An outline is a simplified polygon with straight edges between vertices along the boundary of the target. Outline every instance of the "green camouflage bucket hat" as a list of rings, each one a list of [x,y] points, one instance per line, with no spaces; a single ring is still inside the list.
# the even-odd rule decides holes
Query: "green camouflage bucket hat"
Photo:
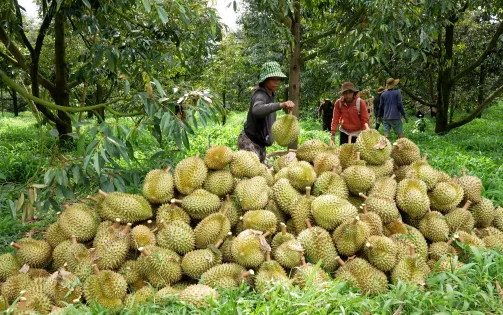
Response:
[[[261,69],[259,82],[264,82],[267,78],[271,77],[275,77],[286,78],[287,76],[283,73],[281,71],[280,65],[276,62],[267,62],[263,64]]]

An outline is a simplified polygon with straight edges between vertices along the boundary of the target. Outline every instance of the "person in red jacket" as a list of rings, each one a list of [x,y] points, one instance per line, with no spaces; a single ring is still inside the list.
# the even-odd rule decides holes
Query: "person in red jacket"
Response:
[[[352,136],[352,143],[356,142],[356,139],[363,130],[369,129],[369,121],[366,102],[358,97],[358,91],[352,82],[345,82],[342,86],[341,91],[338,93],[343,96],[334,103],[333,117],[331,125],[331,131],[332,135],[331,140],[331,145],[333,145],[338,126],[340,125],[340,145],[349,142],[349,136]]]

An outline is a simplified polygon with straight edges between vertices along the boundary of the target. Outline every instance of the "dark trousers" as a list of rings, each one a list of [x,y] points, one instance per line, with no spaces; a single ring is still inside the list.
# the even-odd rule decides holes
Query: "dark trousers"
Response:
[[[342,132],[341,131],[339,136],[340,138],[340,145],[348,143],[349,139],[349,137],[346,133]],[[351,143],[355,143],[358,137],[352,136],[351,141]]]
[[[243,130],[239,136],[238,139],[238,148],[239,150],[243,150],[253,152],[259,157],[260,161],[260,162],[264,162],[266,157],[266,150],[265,146],[261,146],[253,142],[246,134]]]
[[[331,129],[331,125],[332,117],[325,118],[324,116],[323,121],[323,129],[321,130],[326,131],[330,131]]]
[[[376,122],[375,129],[378,130],[379,130],[380,124],[381,123]]]

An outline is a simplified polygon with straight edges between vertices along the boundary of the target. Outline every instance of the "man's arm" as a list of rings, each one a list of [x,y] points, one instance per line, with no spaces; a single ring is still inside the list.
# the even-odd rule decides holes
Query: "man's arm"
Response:
[[[264,92],[258,92],[253,95],[252,100],[253,103],[252,108],[252,114],[257,117],[264,117],[280,109],[280,103],[266,103],[268,99]]]
[[[398,109],[400,113],[401,113],[407,123],[408,121],[408,119],[403,105],[401,93],[398,90],[397,97]]]

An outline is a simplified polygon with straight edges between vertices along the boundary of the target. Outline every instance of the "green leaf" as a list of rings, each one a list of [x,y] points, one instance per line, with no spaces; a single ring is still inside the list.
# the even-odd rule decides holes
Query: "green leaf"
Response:
[[[186,130],[184,128],[182,131],[182,138],[184,146],[189,150],[190,150],[190,146]]]
[[[88,125],[93,124],[92,122],[88,121],[82,121],[80,122],[76,122],[74,125],[74,127],[80,127]]]
[[[72,173],[73,179],[75,184],[78,184],[80,180],[80,167],[78,165],[74,165],[72,168]]]
[[[158,80],[154,78],[153,80],[156,86],[158,93],[163,97],[167,96],[166,95],[166,94],[162,86]]]
[[[44,182],[47,186],[51,185],[55,176],[55,172],[54,169],[50,168],[51,169],[48,169],[44,175]]]
[[[82,0],[82,1],[87,8],[90,9],[91,9],[91,6],[88,0]]]
[[[107,50],[107,60],[108,70],[112,72],[115,72],[115,56],[111,50]]]
[[[151,6],[149,0],[142,0],[144,8],[145,8],[146,12],[150,13],[151,11]]]
[[[156,6],[157,11],[160,19],[161,19],[162,23],[165,24],[169,21],[167,13],[164,8],[160,6]]]
[[[98,152],[95,152],[94,155],[94,168],[97,174],[100,175],[100,168],[99,157]]]
[[[49,131],[49,135],[53,137],[58,137],[59,135],[59,131],[57,129],[53,129]]]
[[[188,123],[185,119],[182,119],[181,121],[184,126],[184,129],[187,130],[188,133],[194,135],[195,133],[191,126]]]
[[[125,79],[127,80],[124,80],[124,94],[127,95],[129,94],[130,90],[130,84],[129,80]]]

